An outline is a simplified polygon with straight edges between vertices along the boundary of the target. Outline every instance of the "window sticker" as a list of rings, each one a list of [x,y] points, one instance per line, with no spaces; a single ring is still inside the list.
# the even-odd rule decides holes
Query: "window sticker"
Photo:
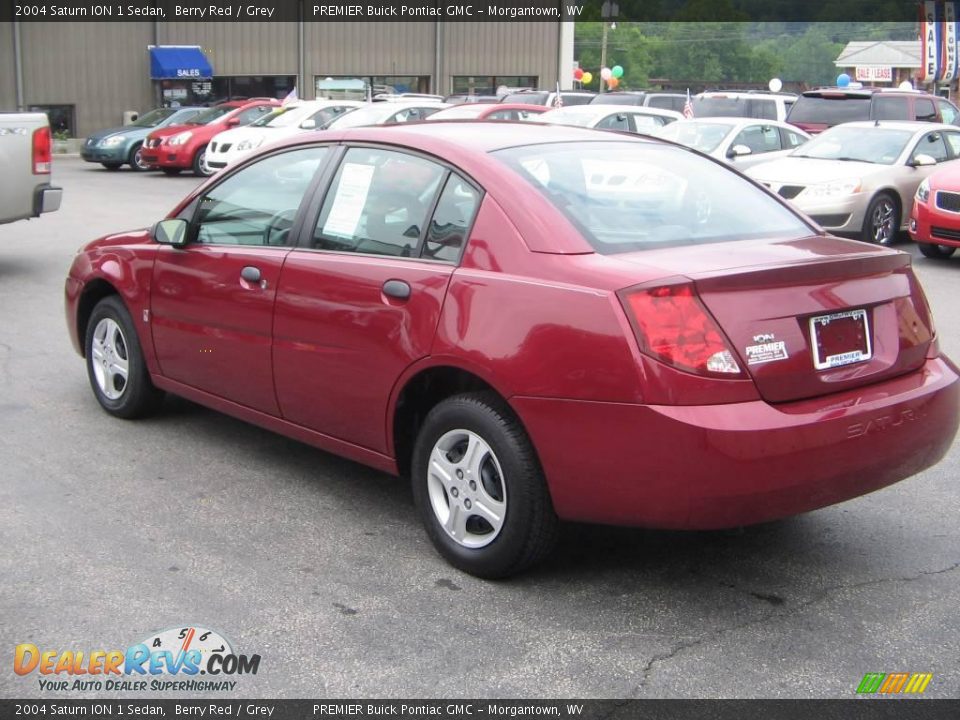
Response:
[[[323,234],[347,237],[354,237],[367,199],[375,167],[371,165],[355,163],[346,163],[343,167],[332,207],[323,228]]]

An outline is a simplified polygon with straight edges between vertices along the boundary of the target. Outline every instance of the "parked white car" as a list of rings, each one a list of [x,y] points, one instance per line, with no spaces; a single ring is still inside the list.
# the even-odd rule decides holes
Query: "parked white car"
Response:
[[[283,139],[301,132],[322,128],[341,115],[366,103],[342,100],[319,100],[315,101],[298,101],[277,108],[272,112],[248,126],[229,129],[216,135],[207,147],[206,164],[210,169],[218,171],[238,161],[264,144]]]
[[[682,114],[669,110],[640,106],[627,106],[591,104],[558,108],[530,119],[536,122],[576,126],[599,129],[617,130],[640,134],[651,135],[664,126],[682,119]]]
[[[690,147],[742,170],[757,164],[781,158],[811,138],[807,133],[786,123],[770,120],[720,117],[697,119],[685,119],[669,125],[656,132],[657,136]]]
[[[329,129],[336,130],[364,126],[397,124],[423,120],[430,115],[451,105],[442,102],[420,101],[411,101],[376,102],[351,111],[336,119],[330,124]]]

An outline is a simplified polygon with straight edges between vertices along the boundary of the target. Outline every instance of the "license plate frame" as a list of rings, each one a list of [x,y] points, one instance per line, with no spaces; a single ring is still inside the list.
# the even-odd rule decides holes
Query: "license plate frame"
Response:
[[[855,309],[815,316],[809,318],[810,343],[814,367],[818,370],[827,370],[867,361],[872,358],[872,349],[869,318],[866,308]],[[841,352],[832,352],[823,345],[836,345],[837,337],[824,336],[823,331],[834,323],[833,333],[851,332],[855,334],[854,341],[857,345]],[[844,323],[838,331],[836,323]],[[838,340],[846,340],[842,335]]]

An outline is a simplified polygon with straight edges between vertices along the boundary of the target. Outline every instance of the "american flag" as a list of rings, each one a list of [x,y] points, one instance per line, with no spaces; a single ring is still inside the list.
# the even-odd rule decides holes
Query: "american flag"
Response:
[[[556,94],[554,102],[554,107],[559,108],[563,107],[560,85],[559,80],[556,85]]]
[[[682,115],[687,119],[691,119],[694,117],[694,113],[689,89],[688,88],[687,93],[686,101],[684,105]]]
[[[281,105],[284,106],[292,102],[295,102],[299,100],[296,85],[281,101]]]

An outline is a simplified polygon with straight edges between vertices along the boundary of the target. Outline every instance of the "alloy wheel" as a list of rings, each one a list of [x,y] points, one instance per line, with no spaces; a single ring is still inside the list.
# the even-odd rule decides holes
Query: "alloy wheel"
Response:
[[[129,359],[126,340],[118,323],[110,318],[103,318],[95,327],[92,340],[90,361],[98,387],[105,397],[111,400],[118,400],[126,390],[129,374]]]

